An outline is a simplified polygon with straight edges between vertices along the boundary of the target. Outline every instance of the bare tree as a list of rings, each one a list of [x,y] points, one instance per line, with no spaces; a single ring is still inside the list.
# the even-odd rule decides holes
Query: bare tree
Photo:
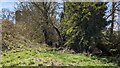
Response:
[[[23,16],[20,18],[24,19],[25,22],[30,24],[31,22],[32,26],[35,25],[37,31],[37,29],[40,29],[41,30],[44,36],[45,43],[52,45],[53,41],[54,43],[52,36],[53,38],[53,36],[57,38],[57,43],[60,39],[61,42],[62,38],[59,30],[58,24],[56,18],[56,13],[57,15],[56,9],[59,9],[55,7],[59,6],[58,5],[58,3],[54,2],[31,2],[27,3],[20,3],[20,6],[18,6],[23,8],[19,8],[17,12],[21,12],[19,13]],[[23,12],[24,10],[24,14]],[[18,19],[20,19],[19,17]]]

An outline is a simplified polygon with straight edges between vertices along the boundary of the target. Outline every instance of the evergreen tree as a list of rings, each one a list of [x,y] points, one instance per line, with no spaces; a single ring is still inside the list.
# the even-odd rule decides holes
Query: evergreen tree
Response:
[[[64,18],[62,20],[61,28],[62,34],[65,40],[65,44],[63,45],[67,46],[71,46],[69,47],[71,48],[77,52],[82,52],[88,50],[89,47],[93,45],[96,45],[97,43],[101,43],[101,40],[102,30],[110,23],[106,21],[107,20],[103,18],[105,14],[105,10],[107,9],[106,4],[106,3],[97,2],[91,3],[86,3],[80,2],[82,3],[76,2],[77,3],[71,2],[73,3],[65,3],[64,6]]]

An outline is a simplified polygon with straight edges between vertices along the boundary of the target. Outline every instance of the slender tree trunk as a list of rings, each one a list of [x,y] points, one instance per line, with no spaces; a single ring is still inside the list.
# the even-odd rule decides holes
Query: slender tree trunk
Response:
[[[45,43],[47,43],[47,38],[48,40],[47,35],[47,34],[46,30],[43,30],[44,37],[45,39]]]
[[[112,21],[111,25],[110,36],[114,35],[113,34],[114,25],[115,13],[115,4],[116,3],[112,2]]]

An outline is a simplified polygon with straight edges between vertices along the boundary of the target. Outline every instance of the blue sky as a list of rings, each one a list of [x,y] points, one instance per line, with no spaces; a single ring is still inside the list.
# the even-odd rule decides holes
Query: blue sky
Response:
[[[2,8],[6,8],[12,11],[16,10],[14,9],[15,3],[16,2],[0,2],[0,12]]]

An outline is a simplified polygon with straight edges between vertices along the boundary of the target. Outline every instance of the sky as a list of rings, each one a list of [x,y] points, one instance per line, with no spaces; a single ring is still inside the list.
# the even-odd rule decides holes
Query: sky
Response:
[[[0,10],[1,12],[2,8],[6,8],[12,11],[14,11],[15,10],[14,5],[15,7],[15,2],[0,2]]]
[[[2,14],[1,10],[4,8],[6,8],[13,12],[15,12],[15,2],[0,2],[0,14]],[[15,23],[15,20],[12,22]],[[0,0],[0,1],[1,1],[2,0]],[[1,19],[1,18],[0,17],[0,19]]]

